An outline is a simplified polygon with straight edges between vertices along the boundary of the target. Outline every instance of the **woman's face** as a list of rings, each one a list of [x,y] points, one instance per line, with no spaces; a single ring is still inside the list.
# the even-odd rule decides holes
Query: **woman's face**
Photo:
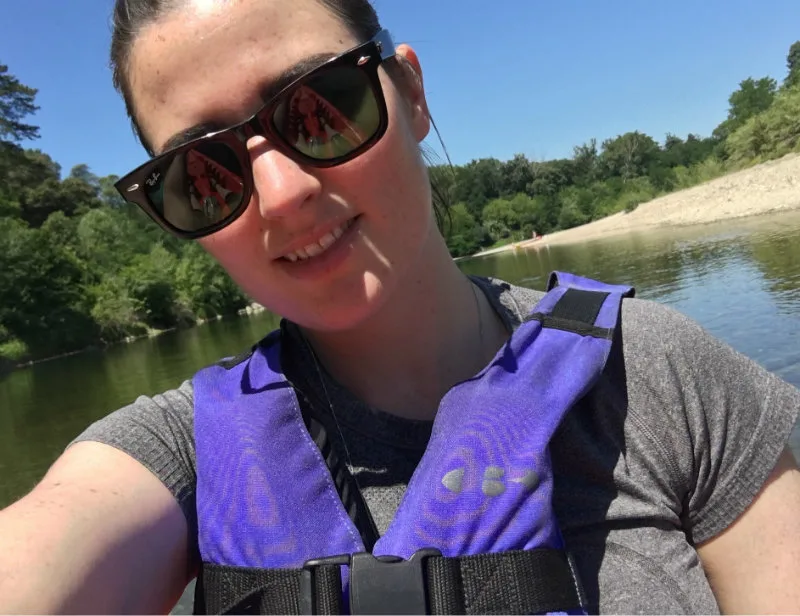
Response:
[[[429,121],[422,91],[402,94],[382,67],[379,71],[389,114],[388,130],[373,148],[348,163],[329,169],[304,168],[278,152],[260,136],[248,140],[255,185],[254,196],[246,212],[228,227],[200,241],[249,295],[272,310],[310,328],[337,331],[357,325],[379,310],[401,280],[409,281],[423,264],[438,235],[432,215],[429,183],[417,144],[428,133]],[[130,71],[133,99],[143,134],[158,152],[171,136],[199,124],[230,126],[252,115],[263,103],[259,93],[282,73],[308,57],[324,54],[334,56],[358,44],[340,21],[315,0],[190,0],[185,6],[144,29],[132,49]],[[415,66],[416,58],[408,48],[401,47],[397,53],[406,54]]]

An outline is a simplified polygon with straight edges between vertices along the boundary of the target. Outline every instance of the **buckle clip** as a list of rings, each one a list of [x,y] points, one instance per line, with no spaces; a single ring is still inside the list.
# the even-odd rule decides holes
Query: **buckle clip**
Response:
[[[431,548],[426,548],[417,551],[407,560],[391,556],[376,557],[366,552],[308,560],[303,567],[304,571],[301,581],[300,611],[305,614],[316,614],[318,605],[316,593],[316,569],[322,566],[337,566],[348,565],[350,569],[350,584],[349,589],[351,614],[428,614],[428,593],[424,566],[427,559],[433,556],[441,556],[441,551]]]

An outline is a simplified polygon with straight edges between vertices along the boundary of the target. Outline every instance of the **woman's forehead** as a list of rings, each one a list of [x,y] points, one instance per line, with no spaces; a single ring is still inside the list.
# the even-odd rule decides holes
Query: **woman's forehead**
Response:
[[[270,82],[296,65],[306,63],[308,59],[334,55],[352,46],[355,41],[344,25],[316,0],[191,0],[183,9],[175,11],[143,30],[133,47],[130,66],[131,87],[138,121],[147,140],[158,152],[174,134],[200,124],[221,128],[246,118],[257,109]]]

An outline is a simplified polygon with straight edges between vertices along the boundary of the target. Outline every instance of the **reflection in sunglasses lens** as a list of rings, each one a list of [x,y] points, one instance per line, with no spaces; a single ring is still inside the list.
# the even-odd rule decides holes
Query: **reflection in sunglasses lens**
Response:
[[[377,130],[380,122],[377,102],[368,78],[363,71],[352,67],[341,67],[325,71],[314,76],[287,93],[286,98],[275,111],[272,120],[277,131],[293,147],[302,154],[318,160],[329,160],[347,155],[371,138]]]
[[[192,231],[208,227],[228,217],[241,206],[244,189],[242,168],[236,153],[226,144],[212,141],[201,144],[175,157],[171,163],[163,183],[163,213],[168,222],[181,230]]]

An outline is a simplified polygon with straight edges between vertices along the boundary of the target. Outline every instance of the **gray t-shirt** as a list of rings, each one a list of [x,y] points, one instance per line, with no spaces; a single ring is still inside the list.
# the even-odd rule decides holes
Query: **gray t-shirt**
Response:
[[[693,546],[722,533],[751,503],[776,463],[800,411],[800,392],[721,342],[681,314],[654,302],[632,299],[623,302],[621,336],[597,385],[566,417],[551,443],[555,480],[554,506],[568,547],[575,557],[592,609],[606,613],[718,613],[718,607]],[[345,441],[352,470],[380,533],[384,532],[398,507],[407,484],[426,447],[433,423],[402,419],[365,405],[325,373],[318,373],[297,329],[289,324],[285,370],[297,387],[307,394],[314,413],[331,413],[319,377],[323,378],[342,433],[330,435],[340,452]],[[149,468],[172,491],[186,515],[196,550],[195,455],[191,382],[185,382],[179,388],[151,398],[143,397],[90,426],[77,440],[99,441],[120,448]],[[474,278],[510,331],[516,327],[544,294],[496,280]]]

